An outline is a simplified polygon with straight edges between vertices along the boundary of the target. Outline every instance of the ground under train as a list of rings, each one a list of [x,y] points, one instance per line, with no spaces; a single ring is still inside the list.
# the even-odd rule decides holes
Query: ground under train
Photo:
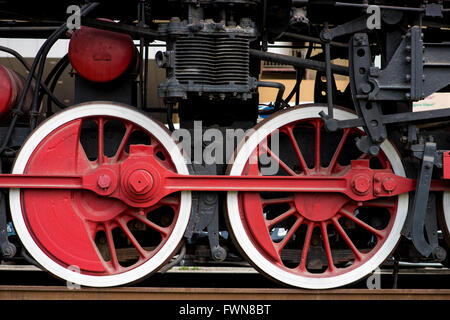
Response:
[[[14,57],[17,69],[6,63],[0,66],[0,188],[0,239],[2,263],[33,263],[64,280],[95,287],[108,287],[130,284],[181,262],[194,265],[239,265],[248,263],[270,278],[290,286],[313,289],[339,288],[365,278],[380,266],[400,261],[449,263],[450,229],[450,105],[431,111],[413,112],[413,103],[435,94],[450,92],[450,2],[439,0],[368,1],[296,0],[145,0],[122,3],[70,1],[28,3],[4,0],[0,5],[0,37],[7,38],[47,39],[30,62],[12,48],[0,46],[0,50]],[[234,137],[235,149],[216,152],[215,163],[192,158],[195,138],[188,144],[174,138],[174,118],[178,119],[180,128],[192,133],[200,120],[203,134],[214,128],[216,133],[234,129],[249,130],[245,138]],[[262,61],[295,68],[296,82],[291,93],[279,82],[260,79]],[[298,106],[301,85],[307,70],[315,70],[314,103]],[[55,94],[60,78],[70,73],[73,107]],[[59,39],[70,39],[67,55],[50,65],[48,52]],[[299,56],[268,52],[268,47],[282,41],[304,49]],[[266,87],[277,91],[268,107],[261,108],[259,94]],[[166,49],[149,56],[153,43],[165,43]],[[338,90],[335,78],[347,79],[346,88]],[[166,75],[157,81],[154,63]],[[211,145],[203,140],[201,147],[204,151]],[[274,173],[265,169],[276,166]]]

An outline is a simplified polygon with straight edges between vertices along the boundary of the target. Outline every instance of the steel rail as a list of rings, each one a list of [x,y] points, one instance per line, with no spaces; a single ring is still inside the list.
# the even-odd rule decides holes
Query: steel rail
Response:
[[[71,289],[61,286],[0,286],[0,300],[7,300],[273,300],[399,300],[450,300],[450,289],[349,289],[315,290],[272,288],[182,288],[156,287],[128,287],[106,288],[89,288]]]

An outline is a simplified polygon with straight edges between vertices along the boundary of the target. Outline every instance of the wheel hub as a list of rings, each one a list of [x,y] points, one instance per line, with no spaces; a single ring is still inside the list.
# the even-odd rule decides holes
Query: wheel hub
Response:
[[[122,202],[118,200],[111,198],[105,199],[105,198],[94,193],[89,191],[79,191],[77,192],[73,192],[73,204],[74,208],[79,216],[83,219],[91,221],[100,222],[105,222],[113,220],[117,216],[128,207]]]
[[[128,178],[128,184],[131,190],[135,192],[137,194],[144,194],[148,192],[152,189],[153,185],[153,178],[151,174],[151,173],[144,169],[138,169],[134,171],[133,171]]]
[[[339,211],[349,200],[346,196],[338,194],[328,193],[321,193],[323,194],[315,193],[296,193],[294,197],[295,197],[295,207],[298,212],[304,217],[309,220],[316,222],[327,221],[336,216]]]

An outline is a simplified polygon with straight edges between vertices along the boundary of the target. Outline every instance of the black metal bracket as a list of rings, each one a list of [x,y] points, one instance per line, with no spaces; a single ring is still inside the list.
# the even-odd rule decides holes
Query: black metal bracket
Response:
[[[4,192],[0,192],[0,246],[1,252],[3,257],[7,258],[11,258],[15,256],[16,252],[16,248],[14,244],[10,243],[8,239],[7,222],[6,211],[6,203],[5,196]]]
[[[368,16],[364,15],[346,23],[342,24],[330,29],[326,28],[321,32],[320,37],[324,42],[328,42],[332,40],[337,37],[362,31],[367,29],[367,22]]]
[[[446,109],[441,109],[417,112],[410,112],[400,113],[385,115],[381,115],[381,121],[385,124],[398,124],[405,123],[412,124],[436,122],[441,122],[450,120],[450,108],[444,108]],[[358,118],[347,120],[341,120],[339,121],[334,119],[332,120],[322,117],[327,127],[329,126],[335,128],[333,131],[341,129],[348,128],[360,127],[364,126],[364,121],[362,118]]]
[[[413,144],[415,145],[411,145],[409,149],[413,152],[414,157],[419,158],[417,159],[422,159],[424,158],[425,146],[424,144]],[[438,150],[435,152],[434,159],[434,166],[438,167],[439,168],[443,168],[443,157],[444,153],[448,152],[448,150]]]
[[[350,50],[350,74],[352,95],[357,112],[363,119],[363,125],[367,135],[357,140],[356,144],[359,150],[372,156],[378,155],[380,145],[387,137],[387,131],[382,119],[381,105],[375,101],[369,101],[369,94],[373,91],[373,87],[369,79],[369,72],[372,65],[372,58],[368,36],[366,33],[357,33],[352,38]]]
[[[429,234],[428,242],[425,238],[424,229],[427,212],[427,206],[429,198],[429,194],[436,150],[436,143],[432,142],[426,142],[423,155],[422,165],[417,183],[415,195],[412,210],[412,240],[416,248],[423,256],[428,257],[437,247],[437,241],[433,241]]]
[[[216,261],[221,261],[225,260],[227,256],[227,252],[219,243],[219,195],[215,192],[192,192],[192,205],[191,218],[185,233],[185,237],[189,239],[195,233],[201,233],[206,227],[212,258]],[[215,165],[208,165],[192,164],[191,168],[192,174],[201,175],[217,174]]]
[[[434,43],[424,43],[420,27],[412,27],[404,35],[388,64],[381,69],[372,65],[372,58],[367,34],[363,33],[355,34],[350,44],[350,65],[349,70],[351,82],[352,96],[359,118],[355,119],[340,121],[322,115],[327,130],[332,131],[345,128],[363,126],[367,134],[358,144],[361,151],[373,154],[379,145],[386,137],[386,130],[385,125],[389,124],[410,123],[408,124],[434,121],[444,121],[450,119],[450,109],[433,110],[422,112],[408,112],[383,115],[381,111],[380,104],[387,101],[403,101],[410,102],[420,100],[450,84],[450,42]]]
[[[412,27],[403,37],[388,65],[381,70],[376,67],[371,67],[369,71],[369,80],[373,88],[368,97],[370,101],[416,101],[424,98],[450,84],[450,42],[434,43],[424,43],[422,39],[422,30],[418,27]]]

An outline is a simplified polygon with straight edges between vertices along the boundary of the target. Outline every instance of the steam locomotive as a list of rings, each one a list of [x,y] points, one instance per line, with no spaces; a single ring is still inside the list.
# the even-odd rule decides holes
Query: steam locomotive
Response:
[[[19,1],[3,1],[0,5],[0,33],[2,38],[46,39],[30,63],[13,48],[0,46],[0,50],[14,57],[22,70],[0,65],[0,188],[0,244],[3,263],[20,263],[24,258],[62,279],[86,286],[107,287],[129,284],[183,261],[194,264],[250,264],[273,280],[295,287],[319,289],[341,287],[365,278],[381,265],[398,261],[450,263],[447,255],[450,243],[450,104],[434,110],[414,111],[413,104],[434,94],[450,92],[450,2],[439,0],[370,1],[291,0],[141,0],[114,5],[109,2],[42,1],[26,4]],[[262,61],[288,66],[295,71],[295,83],[290,93],[281,82],[261,80]],[[73,107],[54,94],[60,78],[69,72],[73,80]],[[299,96],[307,69],[315,72],[313,103],[299,105]],[[59,39],[69,39],[67,54],[50,66],[48,52]],[[305,49],[296,56],[267,51],[269,46],[280,42]],[[271,87],[277,93],[265,108],[261,107],[260,91]],[[163,43],[166,49],[149,56],[154,43]],[[343,90],[337,89],[337,76],[347,80]],[[164,73],[162,79],[156,80],[154,64]]]

